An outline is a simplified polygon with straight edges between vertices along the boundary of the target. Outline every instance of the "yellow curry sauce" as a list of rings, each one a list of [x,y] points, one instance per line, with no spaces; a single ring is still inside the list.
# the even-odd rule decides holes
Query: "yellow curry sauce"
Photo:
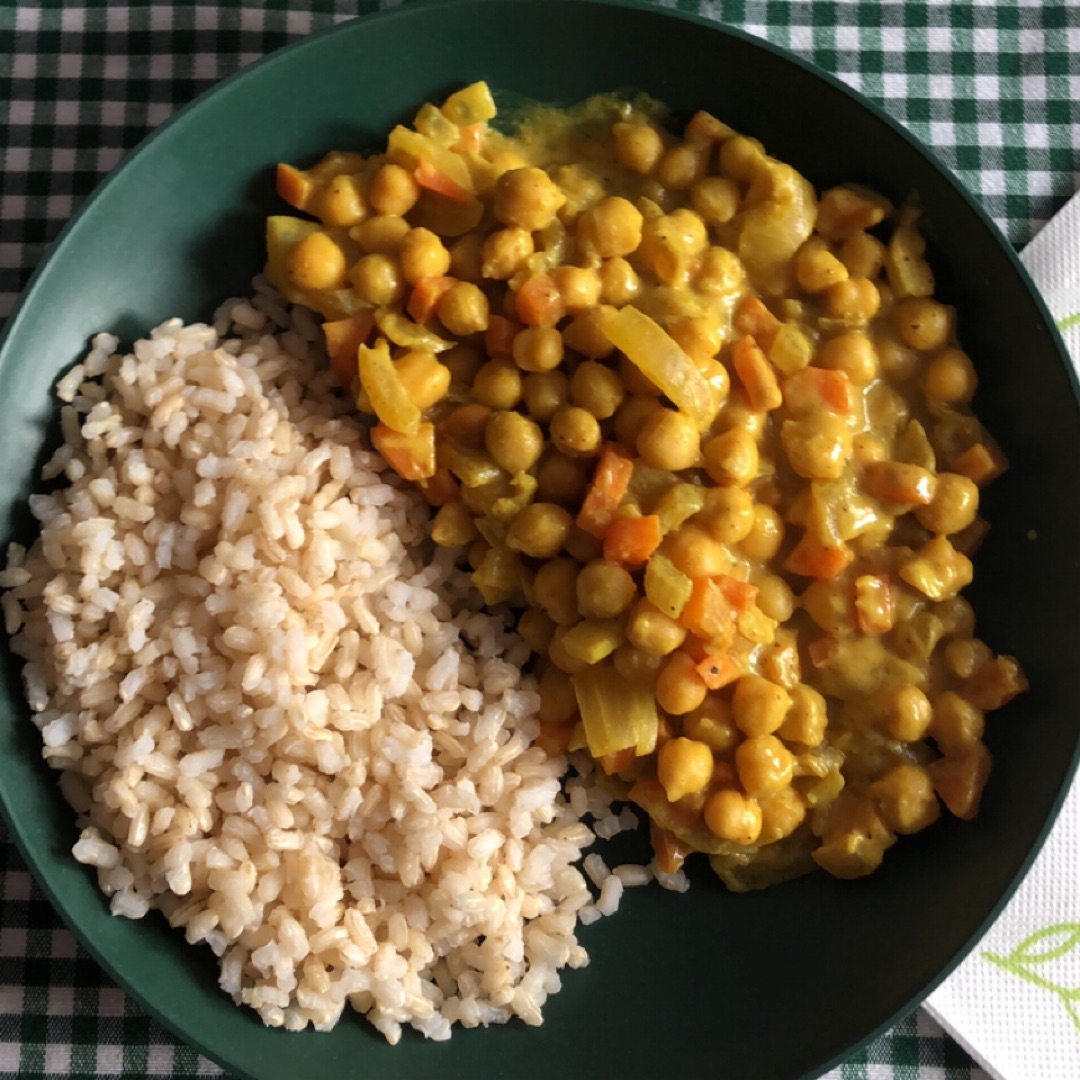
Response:
[[[986,527],[978,515],[979,489],[1006,468],[1002,455],[967,408],[977,386],[973,362],[955,343],[954,310],[936,301],[914,210],[852,185],[817,193],[799,173],[703,111],[677,137],[663,128],[655,102],[597,97],[568,112],[536,108],[507,136],[490,127],[496,106],[482,82],[420,109],[412,128],[397,127],[380,155],[331,154],[309,170],[279,166],[278,193],[312,219],[278,216],[268,220],[268,275],[286,298],[322,312],[329,358],[362,411],[375,415],[371,441],[400,475],[419,484],[434,507],[434,541],[463,551],[484,600],[520,608],[519,632],[537,655],[543,743],[550,752],[587,748],[620,793],[649,812],[658,868],[673,872],[693,850],[709,854],[714,871],[733,889],[761,887],[820,866],[842,879],[870,874],[897,837],[931,825],[944,805],[959,818],[974,817],[990,768],[983,717],[1026,687],[1019,665],[976,638],[972,608],[959,594],[972,579],[971,554]]]

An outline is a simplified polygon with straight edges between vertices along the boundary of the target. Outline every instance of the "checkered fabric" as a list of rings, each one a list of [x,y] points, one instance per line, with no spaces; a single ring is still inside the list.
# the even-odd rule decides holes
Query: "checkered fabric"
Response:
[[[985,206],[1012,243],[1020,247],[1072,195],[1080,165],[1080,7],[1069,0],[659,0],[667,6],[703,14],[783,45],[867,95],[934,149]],[[6,317],[27,278],[67,219],[118,160],[176,109],[228,74],[296,38],[356,14],[357,5],[334,0],[197,3],[121,3],[0,0],[0,319]],[[0,1077],[55,1078],[68,1076],[170,1078],[223,1075],[217,1067],[185,1047],[112,984],[62,926],[0,827]],[[831,1074],[831,1080],[987,1080],[983,1072],[923,1014],[918,1012]]]

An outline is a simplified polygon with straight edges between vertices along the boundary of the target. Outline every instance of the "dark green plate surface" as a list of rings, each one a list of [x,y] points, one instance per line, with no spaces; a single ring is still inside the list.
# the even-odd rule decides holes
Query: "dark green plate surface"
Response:
[[[362,1022],[347,1019],[332,1035],[272,1033],[218,992],[209,951],[190,949],[155,916],[138,923],[110,917],[89,873],[70,858],[74,822],[44,765],[10,660],[0,692],[0,795],[13,832],[42,884],[78,935],[116,978],[174,1030],[238,1074],[270,1080],[321,1076],[379,1078],[725,1077],[734,1080],[780,1080],[815,1075],[913,1006],[947,973],[1006,899],[1050,826],[1074,763],[1078,739],[1074,622],[1080,607],[1075,504],[1065,480],[1080,459],[1080,432],[1075,381],[1057,336],[1011,251],[959,185],[892,123],[833,82],[758,41],[696,19],[625,6],[553,0],[462,0],[390,11],[306,40],[230,79],[167,125],[124,163],[66,232],[10,322],[0,357],[0,492],[4,534],[30,537],[25,503],[52,411],[50,384],[99,328],[131,338],[171,315],[207,318],[222,297],[240,292],[260,265],[261,218],[274,207],[271,164],[280,159],[304,162],[331,147],[373,147],[421,102],[479,77],[506,93],[566,103],[596,91],[633,87],[656,95],[683,116],[702,106],[755,136],[821,186],[850,178],[900,198],[917,189],[924,204],[940,295],[960,308],[962,339],[980,369],[979,412],[1003,443],[1013,467],[985,499],[994,528],[979,557],[973,596],[983,634],[998,650],[1018,654],[1032,681],[1032,692],[992,719],[988,740],[998,763],[979,818],[968,826],[949,821],[892,849],[881,872],[860,883],[839,883],[821,874],[759,895],[729,896],[704,871],[685,897],[654,889],[630,893],[619,916],[582,931],[593,964],[565,975],[564,990],[547,1005],[545,1026],[457,1032],[449,1045],[408,1037],[391,1049]]]

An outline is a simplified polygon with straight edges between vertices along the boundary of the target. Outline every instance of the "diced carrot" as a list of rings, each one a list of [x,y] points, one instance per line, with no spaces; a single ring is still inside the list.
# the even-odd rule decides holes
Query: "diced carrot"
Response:
[[[687,630],[701,638],[710,646],[730,643],[734,633],[734,612],[719,582],[712,578],[695,579],[691,596],[684,607],[679,621]]]
[[[459,130],[459,137],[454,149],[460,152],[469,152],[478,153],[481,149],[486,135],[487,127],[485,123],[475,123],[463,126]]]
[[[434,426],[429,422],[422,422],[414,434],[404,434],[393,430],[381,423],[371,429],[371,443],[392,468],[405,479],[415,481],[433,477],[436,473]]]
[[[951,471],[966,476],[981,487],[1003,473],[1007,467],[1007,461],[998,447],[992,444],[980,442],[973,445],[952,460],[950,464]]]
[[[753,336],[747,335],[733,341],[731,349],[731,360],[745,391],[749,407],[756,412],[766,412],[778,408],[784,401],[777,380],[776,373]]]
[[[753,336],[763,349],[770,348],[781,325],[780,321],[768,308],[759,297],[748,293],[738,301],[733,312],[732,325],[740,334]]]
[[[485,333],[485,349],[490,359],[511,359],[513,354],[513,341],[517,334],[522,328],[521,324],[515,320],[496,314],[490,314],[488,322],[488,327]]]
[[[705,659],[709,651],[706,642],[695,634],[689,632],[682,645],[680,646],[680,650],[685,653],[693,660],[695,664],[699,663]]]
[[[550,723],[546,722],[540,724],[540,732],[535,744],[543,749],[550,756],[556,756],[565,753],[574,729],[574,723]]]
[[[719,585],[725,597],[736,611],[743,612],[748,611],[754,605],[758,591],[758,587],[727,575],[722,574],[715,579]]]
[[[417,182],[421,187],[439,194],[456,202],[471,202],[474,198],[472,193],[436,166],[430,159],[420,157],[414,170],[414,176]]]
[[[831,635],[825,635],[808,643],[807,652],[810,660],[814,667],[820,668],[829,663],[836,655],[840,644],[837,639]]]
[[[783,397],[788,410],[794,414],[816,411],[825,408],[839,415],[847,416],[853,412],[853,401],[850,379],[844,372],[812,367],[806,367],[788,377],[783,383]]]
[[[315,185],[310,176],[305,172],[285,163],[278,163],[276,167],[276,192],[286,202],[300,210],[306,210],[314,191]]]
[[[434,317],[436,307],[440,299],[458,280],[450,276],[428,276],[419,278],[413,287],[406,305],[406,312],[418,323],[424,324]]]
[[[862,633],[868,635],[881,635],[892,629],[895,619],[895,610],[891,579],[888,574],[874,575],[860,575],[855,581],[855,608],[857,624]]]
[[[807,531],[788,556],[783,565],[786,570],[792,573],[820,579],[832,579],[841,573],[854,560],[854,555],[850,548],[843,545],[836,547],[825,546]]]
[[[658,826],[655,822],[650,822],[650,838],[654,853],[657,870],[663,873],[674,874],[680,869],[690,851],[690,847],[677,838],[671,831]]]
[[[526,325],[545,326],[555,326],[565,314],[565,304],[561,293],[551,276],[546,271],[533,274],[522,283],[516,294],[516,309],[519,320]]]
[[[696,668],[697,672],[710,690],[717,690],[732,683],[744,673],[743,667],[729,651],[725,650],[707,656]]]
[[[933,499],[937,482],[936,477],[926,469],[910,463],[894,461],[873,461],[866,465],[863,472],[862,486],[871,495],[883,503],[898,505],[928,505]]]
[[[636,518],[614,518],[608,526],[603,536],[603,554],[605,559],[631,567],[643,566],[660,545],[663,538],[659,517],[655,515],[646,515]]]
[[[616,511],[627,491],[633,472],[633,462],[627,451],[617,444],[609,443],[604,446],[576,522],[578,526],[596,538],[603,539]]]
[[[636,747],[632,746],[610,754],[602,755],[597,759],[601,767],[607,775],[613,775],[621,772],[633,762],[636,756]]]
[[[443,506],[458,499],[460,492],[460,485],[448,468],[437,465],[435,473],[432,477],[420,481],[420,487],[427,502],[432,506]]]
[[[334,374],[344,388],[349,389],[358,377],[358,350],[361,345],[365,344],[374,326],[373,314],[369,311],[365,310],[343,319],[326,322],[322,324],[328,354]]]

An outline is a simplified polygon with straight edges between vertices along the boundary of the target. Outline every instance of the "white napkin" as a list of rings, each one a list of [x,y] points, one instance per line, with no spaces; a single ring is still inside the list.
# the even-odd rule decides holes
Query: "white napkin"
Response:
[[[960,966],[925,1003],[926,1010],[998,1080],[1080,1080],[1080,784],[1074,783],[1059,819],[1038,858],[1005,911]],[[1080,193],[1073,198],[1022,252],[1022,259],[1058,323],[1074,363],[1080,369]]]

